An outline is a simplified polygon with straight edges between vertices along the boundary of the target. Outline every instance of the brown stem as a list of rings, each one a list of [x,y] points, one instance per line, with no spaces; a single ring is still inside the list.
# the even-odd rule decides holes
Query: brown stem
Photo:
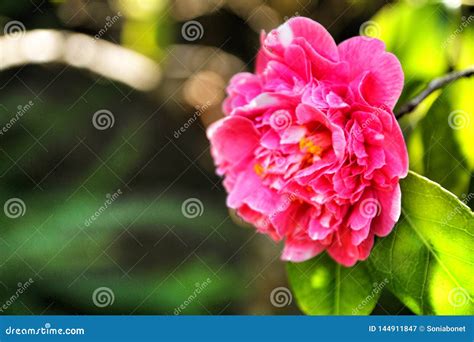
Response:
[[[399,119],[404,115],[411,112],[427,97],[436,90],[442,88],[452,82],[461,78],[470,77],[474,75],[474,67],[471,67],[461,71],[455,71],[447,74],[441,77],[432,80],[422,92],[411,100],[402,106],[396,114],[396,118]]]

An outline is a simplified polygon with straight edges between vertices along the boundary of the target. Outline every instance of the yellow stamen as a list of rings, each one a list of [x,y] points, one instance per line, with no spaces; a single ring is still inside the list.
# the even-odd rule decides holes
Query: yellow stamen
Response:
[[[265,170],[263,166],[257,163],[257,164],[254,165],[254,170],[257,175],[260,176],[264,173]]]
[[[301,151],[305,150],[312,155],[315,155],[320,156],[322,152],[322,147],[314,144],[311,140],[305,137],[304,137],[300,140],[299,145]]]

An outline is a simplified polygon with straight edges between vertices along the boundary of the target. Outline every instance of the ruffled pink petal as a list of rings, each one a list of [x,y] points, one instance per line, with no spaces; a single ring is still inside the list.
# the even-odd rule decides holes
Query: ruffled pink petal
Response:
[[[354,91],[359,91],[365,100],[370,104],[376,106],[385,105],[392,109],[395,105],[401,93],[404,81],[403,72],[399,61],[394,55],[385,51],[385,45],[381,40],[364,37],[353,37],[339,44],[339,51],[340,59],[347,62],[350,66],[349,71],[349,78],[353,83]]]
[[[282,260],[294,262],[302,262],[310,259],[322,252],[326,247],[320,243],[316,241],[306,240],[286,240],[283,251],[281,257]]]
[[[263,79],[265,86],[265,91],[271,91],[275,92],[284,93],[296,94],[298,90],[302,90],[306,84],[306,82],[300,78],[300,75],[286,65],[281,63],[277,61],[269,61],[261,77]]]
[[[358,37],[350,39],[336,46],[331,36],[321,25],[307,18],[293,18],[267,35],[261,34],[262,46],[257,57],[256,74],[242,73],[233,77],[227,89],[229,95],[224,104],[224,110],[228,117],[213,124],[208,130],[212,154],[217,166],[217,173],[224,176],[224,187],[228,192],[227,205],[235,209],[243,219],[253,224],[259,232],[286,243],[281,258],[295,262],[304,261],[326,250],[335,261],[348,267],[368,257],[373,246],[375,236],[385,236],[391,232],[400,215],[401,205],[399,179],[407,174],[408,158],[403,136],[392,110],[404,84],[402,70],[395,56],[386,52],[383,43],[378,40]]]
[[[264,92],[252,99],[249,103],[239,107],[234,108],[231,115],[235,115],[246,116],[248,117],[263,113],[270,109],[280,109],[291,108],[297,100],[290,95],[285,94],[267,93]]]
[[[408,154],[406,145],[404,139],[403,135],[394,115],[392,113],[392,122],[393,120],[392,130],[384,136],[384,142],[385,160],[386,164],[389,168],[391,175],[396,177],[403,178],[408,174]]]
[[[302,79],[309,81],[311,78],[311,66],[306,55],[304,49],[297,45],[290,45],[285,51],[284,58],[287,64],[291,66],[291,69],[295,70]]]
[[[295,194],[286,194],[282,196],[282,200],[279,206],[276,211],[269,216],[269,220],[275,228],[280,237],[283,237],[291,235],[297,230],[307,225],[308,217],[308,209],[295,200]]]
[[[313,107],[309,105],[305,104],[299,104],[296,110],[296,114],[298,122],[311,122],[320,123],[326,126],[332,133],[332,146],[336,157],[341,157],[344,153],[345,148],[346,144],[345,137],[343,130],[338,126],[329,120],[329,118],[320,111]]]
[[[291,19],[277,29],[273,30],[265,37],[261,52],[264,57],[260,57],[261,62],[257,65],[259,70],[270,60],[284,61],[292,70],[297,70],[300,75],[308,80],[309,72],[316,78],[322,78],[335,79],[332,75],[343,75],[339,72],[346,69],[347,67],[338,62],[338,49],[333,39],[326,29],[318,23],[310,19],[302,17],[296,17]]]
[[[281,141],[279,141],[283,144],[296,144],[300,142],[304,137],[307,131],[306,127],[302,126],[290,126],[281,133]]]
[[[379,201],[381,210],[378,216],[373,219],[372,226],[372,230],[375,235],[380,236],[385,236],[389,234],[392,230],[396,222],[399,220],[401,212],[401,192],[399,184],[396,184],[393,190],[385,191],[380,190],[376,194],[378,202]]]
[[[359,230],[353,230],[351,236],[351,243],[356,246],[358,246],[364,241],[368,238],[369,234],[370,234],[371,228],[370,221],[367,225],[363,227]]]
[[[237,74],[230,80],[230,84],[227,88],[227,92],[229,95],[225,100],[223,104],[224,113],[231,114],[234,108],[238,108],[247,104],[254,98],[262,92],[262,87],[260,79],[257,76],[250,73],[244,73],[246,72]]]
[[[357,246],[359,255],[359,260],[361,261],[366,260],[369,256],[371,251],[374,244],[374,237],[373,233],[369,233],[369,236],[362,242]]]
[[[265,234],[269,235],[272,239],[276,241],[280,241],[281,239],[280,235],[277,233],[269,220],[266,216],[258,212],[253,210],[244,204],[237,209],[237,213],[244,221],[251,222],[257,229],[259,233]]]
[[[327,248],[328,253],[334,260],[343,265],[347,267],[353,266],[360,258],[358,246],[354,245],[351,241],[351,237],[350,232],[347,228],[343,228],[346,230],[340,229],[341,233],[338,238],[333,239],[335,240],[333,244]]]
[[[228,117],[221,119],[209,126],[207,130],[207,136],[211,143],[211,152],[217,164],[221,164],[226,163],[234,165],[244,160],[251,155],[259,143],[259,133],[254,127],[253,122],[246,118],[234,116],[236,117]]]
[[[267,53],[265,53],[264,49],[260,49],[257,54],[256,61],[255,70],[257,74],[261,74],[264,70],[271,59],[269,57]],[[266,36],[264,31],[262,30],[260,34],[260,43],[262,47],[264,44],[265,38]]]
[[[330,226],[326,225],[323,225],[319,217],[314,217],[310,219],[308,229],[308,233],[309,237],[313,240],[323,240],[329,236],[327,235],[332,234],[333,230]]]
[[[333,38],[323,26],[316,22],[308,18],[302,17],[294,17],[281,26],[281,29],[278,30],[281,36],[287,37],[286,41],[288,46],[295,38],[303,38],[311,47],[316,52],[328,59],[335,61],[338,59],[338,48]]]

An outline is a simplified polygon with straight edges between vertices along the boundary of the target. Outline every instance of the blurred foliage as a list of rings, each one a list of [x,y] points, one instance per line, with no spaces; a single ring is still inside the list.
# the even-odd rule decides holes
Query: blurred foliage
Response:
[[[216,103],[177,140],[172,136],[195,112],[193,98],[204,102],[200,92],[192,98],[182,90],[191,88],[190,81],[207,81],[194,88],[221,94],[220,86],[236,71],[252,67],[260,30],[274,27],[285,18],[301,14],[319,20],[338,41],[358,34],[362,23],[371,19],[377,23],[376,33],[401,60],[406,76],[406,86],[400,104],[412,97],[430,80],[451,70],[464,68],[474,63],[474,24],[460,26],[474,11],[469,5],[452,9],[437,1],[356,1],[352,0],[300,1],[275,0],[269,1],[65,0],[45,1],[0,1],[0,27],[12,20],[20,20],[27,29],[52,28],[83,33],[93,37],[119,12],[123,15],[101,38],[143,54],[162,66],[164,76],[159,88],[145,94],[74,67],[54,64],[21,67],[0,71],[0,126],[6,125],[19,107],[33,101],[34,105],[0,140],[0,191],[2,204],[10,198],[21,198],[26,204],[25,215],[15,220],[0,214],[0,306],[9,300],[20,284],[33,277],[35,283],[5,310],[6,314],[104,314],[111,313],[170,314],[190,296],[198,283],[211,279],[210,285],[184,309],[183,314],[239,314],[258,313],[291,314],[299,312],[294,304],[285,308],[276,308],[268,301],[272,289],[287,285],[278,246],[229,218],[225,203],[225,194],[214,172],[204,132],[206,124],[221,115]],[[411,168],[437,181],[458,195],[474,192],[474,111],[472,99],[474,79],[453,83],[443,92],[437,92],[401,122],[409,147]],[[198,20],[206,30],[201,41],[186,41],[181,34],[181,27],[187,20]],[[110,110],[115,118],[114,127],[103,131],[95,129],[91,122],[93,114],[100,109]],[[200,198],[204,208],[202,216],[190,220],[182,215],[181,204],[188,198]],[[106,286],[115,293],[115,304],[105,308],[95,306],[92,299],[94,289]],[[471,124],[454,131],[448,124],[448,116],[452,110],[461,110],[469,115]],[[91,225],[83,223],[102,206],[107,197],[119,189],[124,193]],[[378,314],[398,312],[405,307],[395,298],[382,293],[381,302],[390,312],[376,308]],[[232,55],[219,64],[212,59],[216,51],[192,49],[197,45],[213,46]],[[211,64],[204,75],[197,76],[205,62]],[[178,44],[190,49],[172,50]],[[335,312],[327,301],[327,312]],[[303,291],[314,291],[303,284]]]
[[[474,65],[473,45],[474,41],[473,12],[471,7],[450,8],[437,1],[401,1],[387,6],[374,16],[374,20],[377,24],[381,39],[386,43],[388,49],[397,55],[401,62],[405,73],[405,87],[399,105],[411,98],[431,80],[453,70],[458,70]],[[474,139],[473,110],[471,97],[474,90],[474,78],[458,81],[433,94],[412,113],[404,118],[401,123],[408,144],[411,168],[416,171],[438,182],[444,187],[459,196],[467,194],[469,186],[473,163]],[[459,112],[458,119],[464,122],[457,125],[449,124],[450,113]]]
[[[12,197],[20,197],[27,204],[24,217],[13,219],[1,215],[0,261],[2,303],[14,293],[19,282],[23,283],[31,277],[35,280],[34,286],[9,308],[8,313],[54,313],[129,313],[134,310],[138,313],[170,313],[193,292],[194,283],[212,279],[212,283],[195,302],[189,305],[183,313],[207,313],[207,309],[218,311],[243,291],[241,287],[232,287],[243,267],[233,264],[231,248],[225,248],[234,241],[241,241],[246,236],[226,218],[225,201],[221,191],[211,199],[208,190],[201,191],[202,184],[213,184],[219,180],[211,174],[203,174],[200,166],[189,167],[187,158],[166,139],[172,134],[166,126],[171,120],[164,111],[161,117],[148,118],[148,125],[142,125],[153,108],[149,98],[138,93],[131,94],[125,87],[98,79],[93,91],[89,91],[91,81],[76,71],[65,71],[61,83],[67,90],[58,98],[58,86],[47,89],[43,87],[55,76],[39,67],[28,67],[19,74],[22,79],[12,79],[2,93],[2,117],[11,118],[6,108],[15,109],[19,103],[26,104],[32,97],[34,104],[2,138],[1,190],[3,202]],[[115,304],[105,312],[92,304],[92,292],[100,286],[110,287],[115,292]],[[113,128],[107,131],[95,130],[91,124],[92,114],[105,105],[116,116]],[[181,205],[186,198],[198,196],[204,204],[204,215],[192,220],[182,216]],[[102,206],[107,197],[119,189],[124,193],[91,224],[87,227],[84,222]],[[166,190],[178,175],[185,173],[186,177],[167,194]],[[34,93],[46,89],[37,99],[25,92],[24,81]],[[195,136],[203,131],[197,124],[189,133]],[[69,80],[74,80],[74,87],[66,87]],[[193,151],[186,151],[194,160]],[[228,266],[218,270],[228,260]]]

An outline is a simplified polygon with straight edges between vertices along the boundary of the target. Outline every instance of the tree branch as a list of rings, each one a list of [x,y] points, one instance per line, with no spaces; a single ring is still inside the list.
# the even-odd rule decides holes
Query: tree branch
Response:
[[[432,80],[422,92],[411,100],[402,106],[396,114],[396,118],[399,119],[404,115],[411,112],[427,97],[436,90],[442,88],[452,82],[461,78],[474,76],[474,67],[471,67],[461,71],[455,71],[447,74],[441,77]]]

